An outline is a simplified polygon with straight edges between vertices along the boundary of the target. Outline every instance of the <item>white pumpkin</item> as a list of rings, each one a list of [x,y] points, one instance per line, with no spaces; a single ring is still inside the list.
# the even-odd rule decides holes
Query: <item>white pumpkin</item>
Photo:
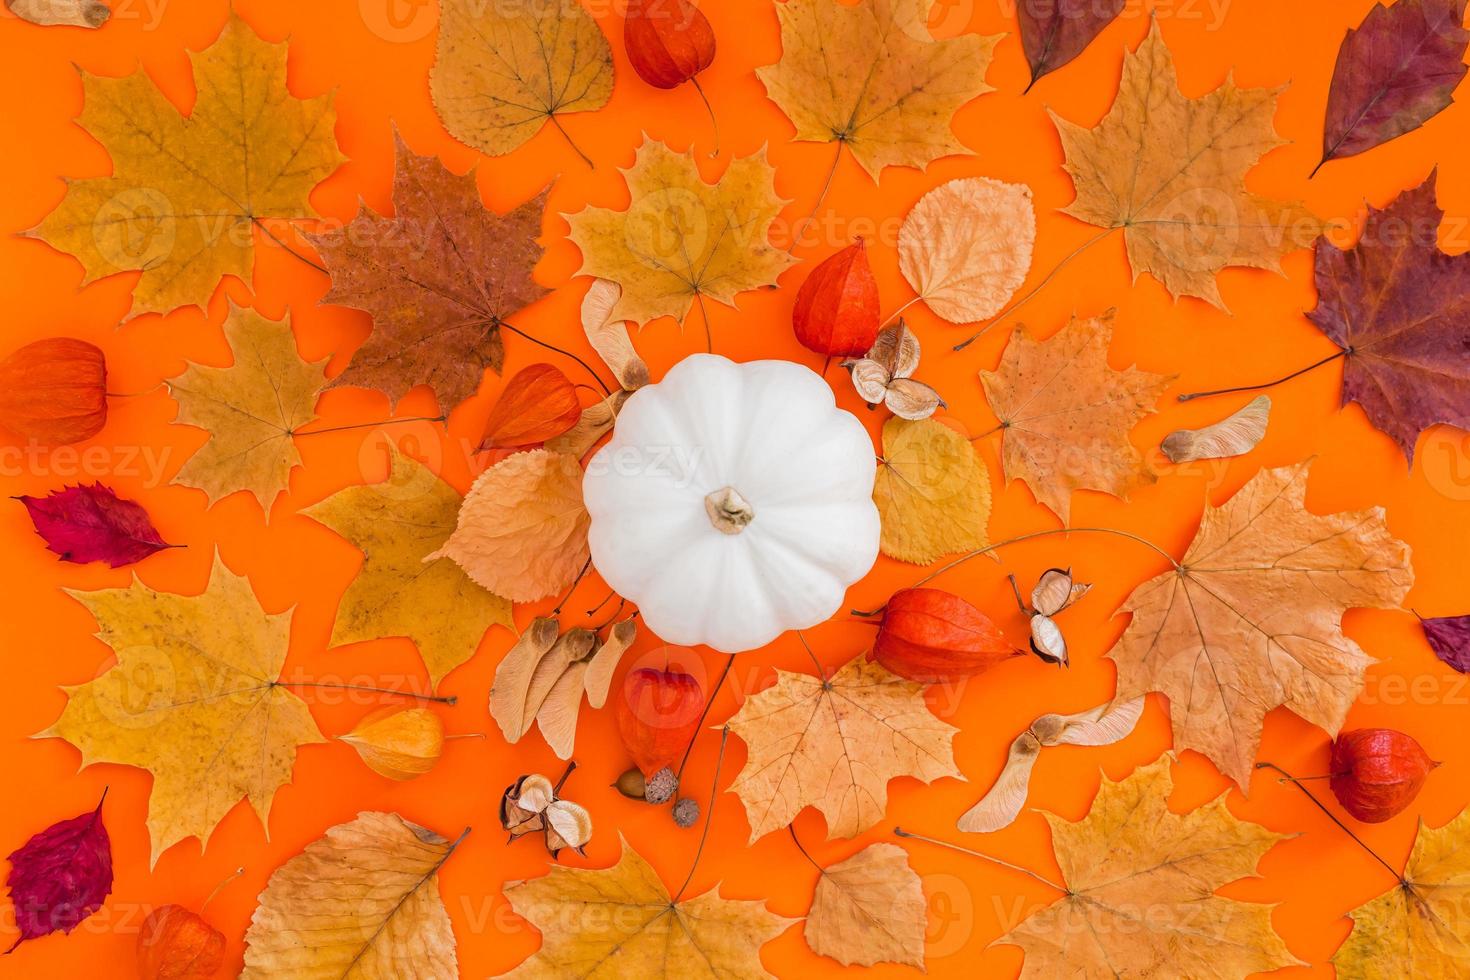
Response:
[[[873,443],[858,419],[836,406],[831,387],[813,371],[795,363],[770,360],[738,364],[718,355],[698,354],[677,363],[661,382],[635,391],[620,412],[612,439],[590,461],[582,487],[591,522],[589,539],[593,565],[614,590],[637,605],[650,630],[672,644],[709,646],[728,654],[763,646],[786,630],[811,627],[837,612],[849,586],[870,570],[878,553],[880,525],[872,494],[876,468]]]

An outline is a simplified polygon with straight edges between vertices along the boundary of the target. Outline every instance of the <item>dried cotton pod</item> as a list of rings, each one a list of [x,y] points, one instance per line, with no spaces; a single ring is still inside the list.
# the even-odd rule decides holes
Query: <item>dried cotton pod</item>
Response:
[[[1249,452],[1259,444],[1266,432],[1271,406],[1270,398],[1264,395],[1256,398],[1227,418],[1211,425],[1197,430],[1177,430],[1164,439],[1161,448],[1170,461],[1176,464],[1200,460],[1228,458]]]
[[[558,798],[557,793],[576,766],[572,762],[558,784],[554,785],[542,774],[523,775],[503,793],[500,809],[501,824],[513,840],[531,833],[543,833],[545,844],[554,858],[562,848],[571,847],[580,853],[592,834],[592,820],[585,808],[576,803]]]
[[[919,365],[920,347],[918,339],[908,328],[904,320],[881,330],[864,358],[844,362],[843,366],[850,369],[853,385],[860,397],[873,406],[884,403],[896,416],[909,420],[920,420],[928,417],[945,404],[934,388],[910,378]]]
[[[563,800],[555,800],[547,807],[544,815],[546,826],[546,845],[552,856],[556,857],[562,848],[569,847],[581,853],[592,835],[592,820],[587,810],[579,804]]]
[[[350,732],[338,738],[354,748],[367,766],[380,775],[400,781],[414,778],[431,770],[442,754],[444,731],[442,722],[435,713],[425,708],[403,708],[389,706],[370,713]]]

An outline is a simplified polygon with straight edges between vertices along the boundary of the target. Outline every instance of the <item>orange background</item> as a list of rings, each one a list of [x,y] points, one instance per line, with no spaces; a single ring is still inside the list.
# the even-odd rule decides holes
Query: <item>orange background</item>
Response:
[[[402,638],[327,650],[334,607],[360,562],[353,547],[295,512],[342,487],[384,475],[379,431],[297,438],[304,463],[266,517],[245,493],[208,508],[202,491],[166,484],[203,435],[171,423],[176,407],[157,384],[194,361],[225,364],[225,296],[293,322],[302,355],[339,372],[371,326],[364,312],[317,306],[327,279],[277,247],[258,247],[253,283],[228,280],[207,306],[128,320],[131,274],[84,286],[76,260],[22,236],[63,198],[63,178],[107,173],[108,154],[74,122],[83,96],[73,65],[109,77],[142,67],[183,108],[194,98],[186,51],[206,48],[226,19],[226,0],[113,0],[117,15],[102,31],[39,28],[0,16],[0,266],[1,354],[42,336],[80,336],[105,348],[115,393],[109,425],[82,449],[4,458],[4,496],[100,478],[144,504],[167,540],[188,545],[137,566],[150,587],[196,594],[204,585],[214,542],[272,613],[294,606],[288,674],[422,688],[428,683],[412,644]],[[244,867],[206,911],[228,938],[232,973],[255,900],[271,872],[329,827],[364,809],[394,810],[449,837],[476,828],[441,874],[465,976],[501,973],[538,948],[537,932],[508,911],[501,883],[543,873],[548,859],[534,839],[507,846],[495,820],[499,792],[521,772],[561,772],[538,734],[507,747],[487,714],[486,691],[511,634],[497,628],[440,689],[460,702],[441,711],[450,732],[490,734],[451,742],[435,771],[406,785],[375,777],[344,743],[307,747],[274,804],[269,837],[246,805],[232,810],[203,851],[191,840],[169,849],[150,874],[145,818],[150,776],[108,764],[77,773],[78,752],[60,739],[30,740],[63,710],[62,685],[85,683],[112,662],[86,611],[61,590],[125,586],[132,571],[60,564],[37,540],[19,503],[0,507],[0,597],[5,679],[0,685],[0,751],[4,757],[0,852],[8,853],[46,825],[92,808],[105,785],[117,880],[107,905],[72,934],[35,940],[0,961],[0,976],[131,976],[136,929],[150,906],[174,901],[196,908],[218,882]],[[791,127],[752,73],[780,55],[776,10],[768,0],[706,0],[720,52],[702,79],[723,127],[725,157],[709,161],[710,126],[691,87],[661,93],[641,83],[627,65],[615,3],[593,4],[618,61],[615,95],[602,112],[566,117],[565,126],[598,165],[587,170],[550,127],[511,156],[488,160],[447,136],[428,99],[435,10],[423,0],[236,0],[238,13],[268,41],[290,40],[289,89],[304,98],[336,89],[337,139],[348,161],[312,195],[324,217],[350,220],[358,202],[389,212],[394,124],[416,153],[439,155],[457,173],[476,166],[484,203],[503,212],[552,181],[538,280],[558,290],[514,319],[523,330],[592,358],[576,320],[584,282],[561,215],[587,205],[626,206],[622,176],[643,134],[696,152],[705,177],[768,143],[787,228],[813,206],[834,147],[790,142]],[[863,233],[888,310],[910,298],[892,245],[898,221],[925,191],[954,176],[986,175],[1031,186],[1040,216],[1032,284],[1094,231],[1056,212],[1073,197],[1047,110],[1090,125],[1110,107],[1123,54],[1148,28],[1137,0],[1079,59],[1020,96],[1028,75],[1006,0],[944,0],[945,29],[1005,33],[987,79],[998,89],[963,108],[954,125],[973,155],[943,159],[928,170],[889,169],[877,189],[849,157],[840,161],[819,234],[777,290],[743,293],[737,309],[711,304],[716,350],[736,358],[782,357],[821,367],[788,327],[795,288],[816,261]],[[1470,543],[1466,447],[1453,429],[1426,435],[1412,469],[1356,407],[1338,411],[1339,364],[1276,389],[1269,435],[1249,457],[1165,474],[1127,502],[1086,492],[1074,499],[1074,524],[1127,528],[1181,554],[1207,498],[1224,500],[1261,468],[1316,457],[1308,503],[1319,512],[1384,504],[1392,531],[1412,545],[1418,581],[1407,601],[1425,615],[1468,612],[1464,556]],[[1343,31],[1361,20],[1372,0],[1223,0],[1225,19],[1202,0],[1154,4],[1187,96],[1207,92],[1232,73],[1241,86],[1284,86],[1276,126],[1291,143],[1267,155],[1248,183],[1264,195],[1299,199],[1352,236],[1365,200],[1381,206],[1439,164],[1445,247],[1462,252],[1470,186],[1462,139],[1470,118],[1459,105],[1390,145],[1329,165],[1312,181],[1331,69]],[[894,824],[955,841],[954,819],[990,785],[1012,737],[1039,713],[1086,709],[1110,696],[1114,669],[1102,656],[1124,625],[1110,614],[1134,586],[1161,568],[1156,555],[1122,541],[1076,535],[1004,549],[1004,568],[981,560],[942,579],[1024,637],[1003,573],[1013,569],[1028,586],[1045,566],[1069,564],[1096,589],[1062,619],[1074,652],[1070,672],[1018,658],[961,687],[931,691],[933,708],[962,729],[954,745],[969,782],[895,780],[887,820],[857,840],[824,841],[823,819],[807,810],[795,824],[809,852],[826,865],[890,835]],[[1314,304],[1309,252],[1288,256],[1285,276],[1234,269],[1219,277],[1230,314],[1189,299],[1177,304],[1149,277],[1133,284],[1117,235],[1071,263],[1020,317],[1045,336],[1077,313],[1119,309],[1112,363],[1179,375],[1178,392],[1268,379],[1332,351],[1301,313]],[[1409,612],[1352,611],[1346,629],[1379,661],[1348,724],[1400,727],[1443,762],[1410,812],[1361,834],[1394,864],[1406,858],[1418,817],[1439,826],[1465,806],[1470,747],[1463,739],[1470,685],[1433,658]],[[1326,962],[1350,929],[1345,913],[1388,888],[1390,877],[1290,788],[1257,778],[1251,799],[1232,793],[1231,810],[1280,832],[1303,832],[1262,860],[1263,878],[1228,885],[1225,895],[1278,904],[1272,921],[1305,967],[1282,974],[1330,976]],[[1021,875],[918,842],[905,844],[930,896],[930,974],[1013,977],[1023,958],[1016,947],[985,947],[1050,892]],[[699,834],[675,829],[666,811],[623,800],[608,785],[626,764],[610,711],[583,711],[569,796],[590,807],[598,830],[581,867],[612,864],[621,832],[676,888],[689,867]],[[817,874],[781,832],[746,847],[748,827],[738,798],[719,796],[709,845],[689,893],[714,887],[796,918],[807,911]],[[1118,779],[1169,747],[1165,706],[1155,697],[1136,735],[1111,749],[1048,749],[1033,776],[1031,803],[1075,819],[1084,815],[1103,771]],[[920,377],[941,389],[953,422],[977,434],[992,426],[975,373],[998,362],[1007,329],[957,355],[947,347],[965,334],[916,306],[909,320],[927,346]],[[455,410],[443,442],[424,424],[385,429],[464,490],[473,475],[462,446],[474,440],[502,382],[490,375],[478,396]],[[1325,772],[1327,736],[1281,710],[1270,716],[1261,755],[1300,773]],[[741,657],[711,716],[718,723],[778,668],[811,669],[792,636]],[[1020,483],[1001,489],[995,436],[978,443],[997,487],[992,539],[1057,524]],[[1007,831],[962,842],[1056,877],[1043,817],[1028,811]],[[1174,405],[1169,398],[1133,435],[1148,453],[1172,429],[1222,418],[1249,396]],[[656,376],[705,343],[697,312],[686,329],[660,319],[636,337]],[[872,628],[841,617],[806,634],[822,662],[836,666],[867,648]],[[781,976],[841,971],[807,949],[797,926],[763,948],[763,963]],[[1188,810],[1228,787],[1207,761],[1187,752],[1176,768],[1175,808]],[[334,389],[318,405],[324,426],[387,418],[381,394]],[[327,691],[303,691],[325,735],[345,733],[374,704]],[[924,571],[885,559],[849,595],[852,605],[873,608]],[[507,373],[546,359],[586,382],[577,365],[510,335]],[[700,739],[685,782],[705,799],[717,757],[717,735]],[[829,375],[842,401],[877,432],[883,413],[866,413],[835,366]],[[605,593],[593,575],[568,605],[573,619]],[[646,631],[623,667],[665,656]],[[436,414],[423,388],[399,405],[401,416]],[[732,738],[720,782],[728,786],[746,751]],[[150,477],[142,453],[168,454],[160,478]],[[712,674],[723,660],[707,651],[692,658]],[[551,605],[517,608],[518,624]]]

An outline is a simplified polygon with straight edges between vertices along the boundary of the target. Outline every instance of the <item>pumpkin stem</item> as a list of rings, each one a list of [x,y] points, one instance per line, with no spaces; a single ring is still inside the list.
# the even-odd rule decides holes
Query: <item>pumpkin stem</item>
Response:
[[[708,494],[705,499],[705,507],[712,525],[724,534],[734,535],[742,532],[755,516],[754,510],[748,501],[735,489],[728,486]]]

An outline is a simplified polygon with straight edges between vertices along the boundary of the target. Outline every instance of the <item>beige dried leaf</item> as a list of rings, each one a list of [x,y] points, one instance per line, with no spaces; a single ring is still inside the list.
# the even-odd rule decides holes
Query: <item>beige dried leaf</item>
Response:
[[[476,480],[460,509],[456,529],[442,547],[424,561],[446,556],[458,563],[473,580],[491,592],[515,602],[530,602],[557,593],[572,582],[589,560],[587,533],[590,520],[582,500],[582,472],[576,457],[541,449],[513,454],[487,470]]]
[[[908,864],[906,851],[891,843],[873,843],[846,860],[822,870],[803,932],[811,950],[845,965],[872,966],[881,962],[904,964],[923,970],[927,911],[921,880]]]
[[[389,813],[365,812],[352,821],[333,827],[271,875],[247,931],[242,980],[272,980],[276,978],[337,977],[353,980],[441,980],[458,975],[455,937],[439,891],[437,873],[459,844]]]
[[[1258,445],[1266,433],[1271,407],[1271,399],[1262,394],[1225,419],[1197,430],[1180,429],[1170,434],[1164,439],[1161,447],[1164,454],[1175,464],[1203,460],[1227,458],[1248,453]]]
[[[1024,281],[1030,268],[1035,234],[1035,215],[1030,187],[978,177],[952,180],[927,193],[908,214],[899,233],[900,270],[931,311],[951,323],[962,324],[987,320],[1002,310]]]
[[[497,668],[489,699],[489,711],[500,727],[507,742],[516,743],[528,726],[526,704],[533,677],[540,662],[556,643],[559,637],[559,624],[555,618],[537,618],[521,636]]]
[[[547,450],[568,455],[577,459],[584,456],[614,427],[618,413],[631,392],[621,390],[613,393],[603,400],[584,409],[578,422],[564,434],[546,442],[544,446]]]
[[[615,281],[595,278],[581,305],[581,321],[589,342],[612,372],[624,390],[630,392],[649,383],[650,378],[647,366],[633,347],[626,321],[613,317],[613,311],[621,296],[622,288]]]
[[[622,657],[631,646],[636,636],[636,622],[632,617],[612,625],[608,640],[597,649],[589,663],[584,680],[589,706],[594,710],[602,708],[605,703],[614,672]]]

